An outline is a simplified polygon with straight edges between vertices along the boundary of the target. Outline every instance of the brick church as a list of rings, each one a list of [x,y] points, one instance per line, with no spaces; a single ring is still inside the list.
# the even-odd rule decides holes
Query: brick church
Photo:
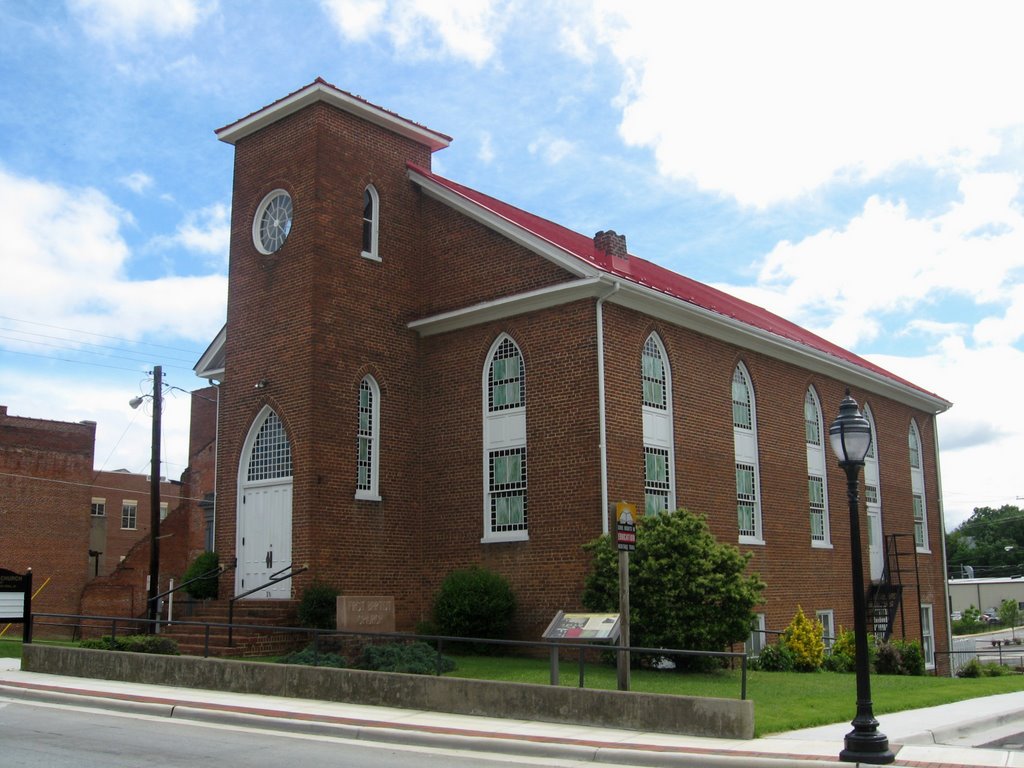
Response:
[[[951,403],[782,318],[630,253],[624,236],[608,231],[586,236],[433,173],[430,158],[451,139],[319,80],[217,131],[235,151],[227,324],[196,366],[199,376],[220,383],[215,544],[223,562],[236,562],[220,594],[245,593],[290,564],[310,570],[252,595],[258,599],[294,599],[312,582],[331,584],[347,595],[394,595],[397,626],[408,630],[427,617],[440,582],[453,569],[479,564],[509,578],[518,602],[517,633],[536,638],[559,609],[578,609],[589,561],[581,546],[615,526],[608,509],[622,499],[650,513],[682,507],[705,514],[716,536],[753,555],[750,566],[768,585],[757,617],[760,629],[782,630],[799,606],[831,631],[852,626],[848,507],[843,474],[828,446],[827,430],[848,387],[871,423],[874,443],[861,478],[865,580],[874,590],[900,576],[901,595],[887,622],[896,634],[923,640],[930,666],[946,667],[948,635],[936,417]]]

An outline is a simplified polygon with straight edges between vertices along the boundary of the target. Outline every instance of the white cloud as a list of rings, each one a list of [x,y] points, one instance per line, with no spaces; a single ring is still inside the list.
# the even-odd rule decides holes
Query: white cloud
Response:
[[[321,0],[321,6],[343,38],[364,43],[378,30],[387,36],[394,47],[404,55],[419,59],[431,59],[442,55],[468,61],[476,66],[482,66],[495,55],[497,40],[504,28],[504,9],[507,4],[498,0],[478,0],[455,3],[442,0]]]
[[[142,194],[151,188],[155,181],[146,173],[138,171],[118,179],[121,184],[137,194]]]
[[[485,165],[490,165],[494,160],[496,156],[495,150],[493,144],[493,138],[490,132],[483,132],[480,137],[480,147],[477,154],[478,160]]]
[[[221,258],[223,264],[227,265],[230,235],[230,209],[225,204],[217,203],[201,210],[189,213],[172,240],[191,251]]]
[[[192,32],[201,19],[213,11],[216,6],[216,0],[69,0],[68,6],[71,13],[79,20],[87,34],[97,39],[112,42],[135,41],[140,38],[152,36],[162,38],[186,36]]]
[[[912,216],[904,203],[887,201],[875,195],[868,199],[861,213],[841,229],[826,229],[795,243],[783,240],[763,260],[755,287],[723,286],[730,291],[809,327],[843,346],[852,347],[874,340],[882,330],[880,321],[886,313],[905,312],[955,294],[977,304],[998,303],[1010,306],[1003,318],[979,324],[975,329],[976,342],[1014,342],[1024,331],[1024,292],[1013,285],[1014,271],[1024,265],[1024,215],[1016,198],[1021,190],[1021,179],[1007,174],[969,174],[960,184],[961,199],[943,212],[930,218]]]
[[[124,271],[132,253],[120,233],[121,225],[129,221],[131,216],[95,189],[69,189],[13,175],[0,169],[0,210],[5,210],[5,247],[0,254],[0,268],[6,278],[0,282],[0,303],[6,316],[23,319],[45,317],[48,324],[136,340],[150,333],[177,335],[206,342],[223,322],[227,278],[220,274],[192,278],[167,277],[143,281],[129,280]]]
[[[1019,90],[1018,75],[1024,68],[1024,48],[1018,44],[1024,6],[1009,1],[973,5],[969,12],[954,4],[865,2],[849,8],[808,0],[769,3],[737,2],[668,4],[610,0],[594,4],[586,22],[594,39],[608,45],[625,70],[621,132],[626,144],[652,148],[661,172],[672,179],[689,179],[701,189],[734,197],[743,204],[764,206],[803,195],[837,178],[868,179],[907,163],[958,169],[973,168],[1000,148],[1000,131],[1024,123],[1024,100],[1007,97]]]
[[[549,165],[556,165],[567,157],[572,154],[575,148],[574,144],[568,140],[560,137],[554,137],[545,135],[531,142],[527,148],[530,153],[542,157],[545,163]]]
[[[1019,469],[1019,447],[1024,431],[1024,411],[1017,408],[992,406],[1012,402],[1014,389],[1011,382],[1024,380],[1024,352],[1009,346],[969,347],[963,338],[951,335],[927,355],[912,358],[876,355],[867,355],[872,361],[899,375],[922,385],[940,388],[939,394],[953,402],[953,408],[938,417],[944,509],[948,530],[969,517],[974,507],[1014,504],[1017,497],[1024,495]]]

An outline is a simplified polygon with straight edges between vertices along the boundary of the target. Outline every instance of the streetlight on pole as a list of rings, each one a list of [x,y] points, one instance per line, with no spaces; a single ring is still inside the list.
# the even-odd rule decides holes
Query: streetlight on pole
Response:
[[[153,374],[154,378],[152,399],[153,403],[150,490],[150,560],[148,594],[147,602],[150,634],[155,631],[158,617],[157,601],[159,573],[160,505],[160,457],[162,394],[162,366],[154,366]],[[143,402],[144,397],[135,397],[128,404],[135,409]]]
[[[878,722],[872,711],[867,633],[867,611],[863,572],[859,506],[859,474],[871,445],[871,427],[847,389],[846,395],[841,403],[839,415],[831,425],[829,431],[831,446],[847,476],[847,493],[849,501],[851,560],[854,620],[857,709],[852,731],[845,736],[845,747],[839,755],[841,761],[875,764],[888,764],[894,762],[895,755],[889,748],[888,738],[878,730]]]

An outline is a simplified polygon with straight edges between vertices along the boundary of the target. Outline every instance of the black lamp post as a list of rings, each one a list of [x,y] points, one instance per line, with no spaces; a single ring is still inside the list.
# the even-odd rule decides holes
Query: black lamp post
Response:
[[[847,476],[847,493],[849,501],[853,601],[857,698],[857,709],[852,731],[845,736],[845,747],[839,755],[841,761],[875,764],[888,764],[894,762],[895,755],[889,748],[888,738],[878,730],[878,722],[872,711],[867,633],[867,612],[863,573],[859,505],[859,474],[871,444],[871,426],[848,391],[841,404],[839,415],[829,428],[831,446]]]

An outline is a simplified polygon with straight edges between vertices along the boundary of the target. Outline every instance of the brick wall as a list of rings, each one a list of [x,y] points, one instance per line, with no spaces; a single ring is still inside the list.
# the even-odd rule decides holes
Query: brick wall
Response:
[[[0,408],[0,567],[20,573],[32,567],[35,590],[41,590],[33,603],[33,612],[77,613],[82,588],[88,576],[89,511],[95,432],[94,422],[68,423],[8,415],[6,405]],[[53,627],[39,626],[35,630],[42,636],[62,633]]]
[[[429,165],[427,149],[319,103],[239,141],[236,148],[226,362],[220,421],[217,548],[227,560],[235,553],[238,468],[247,434],[264,406],[273,407],[287,428],[293,450],[292,562],[311,566],[292,586],[295,597],[312,581],[326,581],[348,594],[394,594],[397,626],[407,629],[427,617],[436,588],[449,570],[479,562],[511,579],[519,601],[518,633],[535,638],[557,610],[577,608],[588,562],[581,546],[602,531],[594,299],[420,339],[405,327],[409,320],[572,279],[567,272],[418,192],[405,176],[406,161]],[[720,540],[737,542],[735,470],[730,381],[739,361],[748,369],[756,399],[764,546],[742,546],[768,585],[763,608],[769,629],[783,629],[799,604],[807,611],[834,609],[837,625],[852,626],[845,478],[831,457],[826,458],[832,549],[811,548],[802,401],[809,385],[819,394],[826,427],[834,417],[846,384],[609,303],[605,315],[610,500],[643,500],[643,439],[640,378],[641,348],[651,331],[659,332],[672,368],[677,503],[705,514]],[[526,366],[529,509],[529,541],[483,544],[482,378],[488,349],[503,331],[519,344]],[[921,428],[932,553],[921,555],[921,601],[935,606],[936,638],[942,648],[943,582],[933,418],[873,393],[853,391],[859,403],[871,405],[878,430],[884,531],[913,532],[906,432],[913,417]],[[381,501],[355,501],[357,385],[369,373],[381,385]],[[252,243],[252,218],[265,193],[280,186],[292,194],[296,216],[286,245],[273,256],[260,256]],[[362,192],[372,182],[380,193],[380,263],[361,258]],[[905,598],[908,636],[918,633],[916,593]]]

